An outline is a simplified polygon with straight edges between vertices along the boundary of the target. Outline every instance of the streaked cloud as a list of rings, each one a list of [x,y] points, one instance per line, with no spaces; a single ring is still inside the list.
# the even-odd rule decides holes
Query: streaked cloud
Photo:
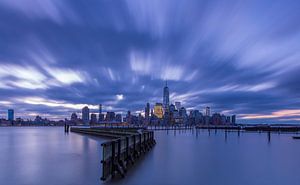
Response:
[[[39,105],[43,105],[51,107],[62,107],[70,109],[75,109],[79,110],[83,108],[85,106],[87,106],[92,109],[97,109],[98,107],[97,105],[79,104],[75,104],[64,102],[65,101],[48,100],[44,98],[38,97],[26,97],[21,99],[16,99],[20,102],[22,102],[28,104]]]
[[[292,110],[286,109],[288,110],[281,110],[273,112],[269,114],[257,114],[241,115],[240,119],[275,119],[273,118],[279,119],[285,121],[289,121],[293,120],[295,121],[300,119],[300,109],[294,109],[296,110],[290,109]]]
[[[0,77],[5,80],[2,81],[2,88],[9,88],[16,87],[33,89],[37,89],[41,88],[44,89],[48,86],[44,84],[46,80],[46,76],[40,72],[37,68],[30,66],[13,65],[9,64],[0,64]]]
[[[54,78],[59,82],[65,84],[69,85],[70,84],[79,82],[80,83],[85,81],[83,75],[80,74],[80,72],[71,70],[72,69],[64,69],[54,68],[46,67],[45,70]]]
[[[66,0],[41,0],[43,1],[37,0],[1,0],[0,3],[8,8],[15,10],[30,18],[34,19],[40,19],[47,18],[57,23],[58,23],[62,24],[64,20],[66,17],[70,19],[76,20],[76,16],[67,5]]]
[[[116,97],[118,101],[123,100],[124,99],[124,95],[122,94],[117,94]]]
[[[155,53],[154,51],[154,54],[147,53],[149,54],[143,54],[135,51],[131,51],[130,54],[130,58],[129,60],[131,68],[132,71],[140,75],[147,75],[154,79],[168,80],[181,81],[185,81],[185,80],[189,81],[193,79],[197,73],[196,69],[191,73],[189,75],[188,69],[187,69],[183,66],[175,64],[168,59],[168,57],[165,57]]]
[[[299,1],[263,1],[258,0],[248,1],[236,0],[229,2],[214,0],[210,1],[148,0],[141,1],[133,0],[110,1],[30,0],[1,0],[0,8],[0,115],[6,115],[6,108],[13,107],[18,116],[42,115],[55,118],[69,117],[72,112],[79,112],[83,105],[88,105],[93,108],[100,103],[104,105],[104,111],[126,112],[128,110],[138,113],[143,110],[146,102],[153,104],[162,101],[162,88],[168,79],[172,102],[179,101],[188,109],[196,108],[202,110],[206,106],[212,106],[212,112],[236,113],[240,115],[240,121],[249,123],[266,121],[283,123],[288,122],[298,123],[298,112],[285,112],[285,110],[298,110],[300,103],[300,62],[300,49]]]

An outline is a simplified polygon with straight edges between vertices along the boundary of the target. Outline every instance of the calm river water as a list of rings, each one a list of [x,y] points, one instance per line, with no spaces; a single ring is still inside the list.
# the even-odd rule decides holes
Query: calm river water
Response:
[[[103,184],[114,185],[199,185],[292,185],[300,184],[300,140],[293,140],[289,134],[272,134],[270,143],[266,133],[241,133],[239,137],[236,132],[228,133],[226,138],[223,131],[213,132],[201,131],[197,134],[190,131],[156,131],[155,136],[157,143],[151,151],[127,173],[126,178],[104,183],[100,181],[101,171],[101,144],[105,139],[72,133],[65,134],[62,127],[50,127],[6,128],[2,127],[0,131],[0,184],[11,185],[89,185]]]

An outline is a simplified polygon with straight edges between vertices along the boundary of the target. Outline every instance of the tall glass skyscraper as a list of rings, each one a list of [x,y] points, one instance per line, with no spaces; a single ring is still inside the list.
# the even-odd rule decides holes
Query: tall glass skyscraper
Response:
[[[14,110],[12,109],[8,109],[8,119],[9,121],[13,121],[14,119]]]
[[[82,110],[82,120],[84,124],[88,125],[89,123],[90,118],[89,117],[89,112],[90,112],[88,107],[86,105]]]
[[[145,109],[145,117],[147,124],[149,122],[150,110],[150,105],[151,104],[147,103]]]
[[[167,81],[166,80],[166,84],[163,90],[163,107],[165,112],[168,112],[169,108],[169,89],[167,85]]]

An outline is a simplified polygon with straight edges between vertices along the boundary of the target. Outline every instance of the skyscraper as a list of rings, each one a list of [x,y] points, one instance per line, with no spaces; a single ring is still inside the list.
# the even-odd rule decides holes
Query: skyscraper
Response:
[[[168,112],[169,106],[169,89],[167,85],[167,81],[166,80],[166,84],[163,90],[163,107],[165,112]]]
[[[169,110],[172,114],[176,109],[175,105],[172,104],[169,106]]]
[[[126,116],[126,120],[127,124],[132,124],[132,118],[131,113],[132,112],[128,111]]]
[[[231,122],[232,124],[236,124],[236,115],[232,115],[231,120]]]
[[[8,109],[8,119],[9,121],[13,121],[14,119],[14,110],[12,109]]]
[[[102,114],[102,104],[99,104],[99,115]]]
[[[181,102],[175,102],[175,106],[178,111],[181,109]]]
[[[160,119],[163,118],[163,107],[161,103],[156,103],[154,107],[154,115],[158,118]]]
[[[206,116],[210,116],[210,107],[206,107],[205,114]]]
[[[102,104],[99,104],[99,116],[98,121],[100,122],[104,121],[104,114],[102,114]]]
[[[115,121],[115,115],[116,117],[115,112],[107,112],[106,114],[105,121],[109,121],[110,122]]]
[[[82,120],[84,124],[88,125],[89,123],[89,109],[86,105],[84,108],[83,106],[82,113]]]
[[[116,114],[115,120],[117,120],[115,121],[121,123],[122,121],[122,115],[120,114]]]
[[[150,105],[151,104],[147,103],[145,109],[145,118],[147,124],[149,122],[150,110]]]
[[[92,125],[97,123],[97,115],[94,113],[92,113],[91,116],[91,123]]]
[[[76,113],[72,113],[71,116],[71,121],[76,121],[78,118]]]

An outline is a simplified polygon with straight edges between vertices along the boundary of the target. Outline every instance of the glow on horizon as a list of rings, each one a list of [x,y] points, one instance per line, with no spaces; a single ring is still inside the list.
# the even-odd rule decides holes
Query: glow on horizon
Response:
[[[19,100],[19,101],[25,103],[35,105],[43,105],[51,107],[60,107],[72,109],[79,110],[86,106],[87,106],[91,109],[98,109],[98,105],[82,104],[75,104],[67,103],[63,101],[47,100],[43,98],[39,97],[28,97],[20,99]]]
[[[281,120],[293,120],[297,121],[300,120],[300,118],[293,118],[293,117],[298,116],[300,117],[300,109],[284,109],[286,110],[281,110],[273,112],[270,114],[246,114],[240,115],[240,118],[243,119],[270,119],[281,118]]]

